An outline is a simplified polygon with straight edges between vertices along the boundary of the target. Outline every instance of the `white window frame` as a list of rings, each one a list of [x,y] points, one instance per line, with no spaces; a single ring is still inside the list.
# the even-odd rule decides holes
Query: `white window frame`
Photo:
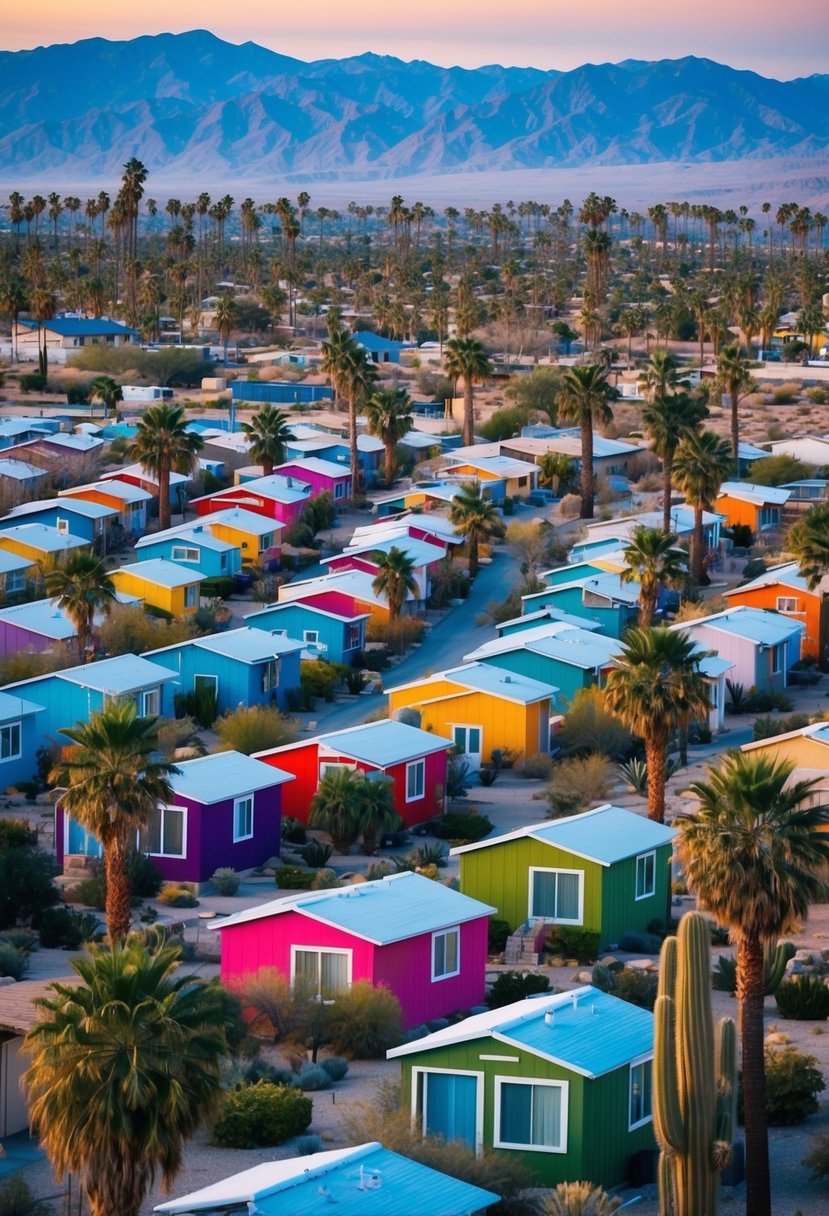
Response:
[[[260,538],[259,545],[259,551],[263,552],[273,547],[274,543],[274,533],[263,534]]]
[[[714,679],[709,683],[710,695],[710,710],[718,710],[720,698],[719,695],[719,679]]]
[[[356,762],[340,761],[331,759],[329,760],[319,760],[319,782],[323,779],[329,771],[340,769],[347,769],[355,772],[357,768]]]
[[[315,645],[319,643],[319,630],[311,630],[305,629],[303,632],[303,643]]]
[[[460,926],[456,925],[431,933],[431,979],[433,983],[457,977],[461,974],[461,935]],[[447,971],[439,975],[435,972],[435,952],[437,940],[446,938],[454,934],[456,938],[456,968],[452,971]],[[444,961],[446,957],[446,951],[444,945]]]
[[[183,545],[172,546],[171,555],[171,560],[178,562],[198,563],[200,559],[200,550],[195,547],[191,547]]]
[[[422,1134],[426,1135],[428,1083],[423,1080],[430,1073],[470,1076],[476,1078],[476,1112],[475,1151],[477,1156],[481,1155],[483,1148],[485,1072],[481,1071],[433,1067],[424,1067],[416,1066],[412,1068],[411,1123],[413,1128],[419,1127]],[[422,1095],[421,1108],[418,1112],[418,1092]]]
[[[528,896],[528,918],[533,919],[542,919],[541,915],[533,912],[534,884],[534,874],[539,873],[549,873],[569,875],[576,875],[579,879],[579,903],[578,920],[555,918],[547,922],[554,924],[582,926],[584,916],[584,897],[585,875],[583,870],[570,869],[558,867],[529,866]],[[549,918],[544,917],[545,921]]]
[[[233,844],[252,839],[254,835],[254,792],[245,794],[234,797],[233,810]],[[238,833],[239,824],[238,817],[242,804],[250,803],[250,831],[246,833]]]
[[[26,579],[24,569],[10,571],[6,574],[5,583],[5,591],[7,594],[25,590],[26,584]]]
[[[70,522],[68,518],[56,517],[56,529],[59,534],[65,536],[69,535],[70,531]]]
[[[782,614],[797,614],[799,601],[797,597],[791,596],[778,596],[776,600],[776,610]]]
[[[406,764],[406,795],[405,799],[407,803],[422,800],[425,796],[425,759],[422,758]],[[410,772],[419,773],[420,777],[418,782],[419,792],[410,793]]]
[[[629,1068],[628,1101],[628,1130],[633,1131],[648,1124],[653,1122],[653,1054],[638,1058],[630,1063]],[[651,1064],[650,1113],[634,1123],[630,1121],[632,1092],[634,1081],[634,1072],[647,1065]]]
[[[195,583],[184,586],[184,605],[185,609],[192,608],[198,608],[199,604],[199,585]]]
[[[164,838],[164,826],[163,819],[170,812],[182,815],[182,853],[152,852],[148,850],[142,850],[141,843],[141,833],[140,828],[136,833],[136,847],[138,851],[144,852],[146,856],[186,860],[188,855],[188,809],[186,805],[170,804],[160,804],[157,809],[162,819],[159,836],[159,841],[162,851]]]
[[[353,983],[353,950],[349,948],[330,948],[317,945],[305,945],[299,943],[290,945],[290,983],[293,988],[295,984],[296,974],[296,956],[297,952],[309,953],[318,955],[331,954],[345,956],[347,969],[346,976],[346,990],[350,989]],[[321,968],[318,968],[318,973],[321,981]],[[333,1000],[327,1000],[323,1003],[330,1004]],[[320,990],[317,995],[322,999]]]
[[[218,701],[218,676],[211,673],[194,673],[193,682],[193,691],[197,692],[197,682],[201,681],[207,684],[212,684],[214,692]]]
[[[493,1147],[532,1152],[539,1152],[562,1155],[568,1152],[569,1082],[546,1079],[500,1076],[494,1076],[494,1114]],[[561,1133],[560,1142],[557,1147],[513,1143],[502,1140],[500,1133],[501,1111],[501,1090],[504,1084],[552,1087],[561,1090]]]
[[[654,896],[656,892],[656,850],[651,850],[635,856],[635,901],[637,902]],[[652,889],[648,890],[644,890],[640,894],[640,863],[642,863],[642,869],[643,879],[647,879],[647,863],[648,859],[653,859],[653,880]]]
[[[280,678],[280,663],[279,658],[275,657],[263,663],[261,673],[261,692],[265,693],[275,691],[279,688]]]
[[[450,723],[449,725],[452,732],[452,742],[454,747],[458,746],[455,736],[455,730],[461,730],[465,732],[464,738],[465,738],[464,750],[460,755],[479,755],[483,760],[484,750],[484,735],[483,726],[478,724]],[[470,752],[466,750],[469,740],[469,732],[476,729],[479,733],[479,740],[480,748],[478,752]]]
[[[784,669],[784,644],[780,643],[771,647],[770,666],[770,670],[772,675],[782,674]]]
[[[0,725],[0,739],[7,733],[10,735],[10,747],[11,745],[11,734],[16,728],[18,737],[18,751],[12,752],[7,756],[0,756],[0,764],[18,759],[22,756],[22,719],[17,720],[7,722]]]
[[[154,687],[141,690],[139,694],[140,700],[140,717],[160,716],[161,708],[161,691],[159,686]],[[155,698],[157,704],[157,708],[147,710],[147,702],[148,698]]]

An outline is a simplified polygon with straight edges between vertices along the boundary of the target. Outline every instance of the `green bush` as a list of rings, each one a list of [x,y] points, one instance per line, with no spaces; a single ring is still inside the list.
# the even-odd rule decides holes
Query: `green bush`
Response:
[[[312,840],[298,850],[306,865],[312,868],[318,868],[326,866],[333,853],[333,849],[331,845],[317,840]]]
[[[20,391],[25,394],[32,392],[41,392],[45,391],[47,384],[47,376],[40,372],[21,373],[18,380]]]
[[[598,964],[592,969],[592,986],[642,1008],[653,1011],[657,994],[658,982],[658,975],[625,967],[614,969]]]
[[[290,1069],[278,1067],[270,1064],[260,1056],[256,1056],[248,1065],[243,1074],[243,1081],[248,1084],[254,1084],[263,1080],[276,1085],[284,1085],[291,1086],[295,1085],[296,1077]]]
[[[295,742],[298,732],[297,723],[274,708],[263,706],[245,706],[230,713],[226,713],[216,720],[215,728],[224,750],[237,750],[246,755]]]
[[[510,935],[510,927],[508,922],[497,918],[495,919],[490,919],[488,929],[488,950],[490,954],[502,953],[506,945],[507,940]]]
[[[22,979],[29,967],[29,959],[27,954],[7,942],[0,942],[0,977],[10,977],[18,981]]]
[[[77,913],[66,906],[47,909],[39,919],[39,938],[41,946],[49,948],[77,949],[84,941],[91,941],[103,935],[103,928],[97,918],[90,914]]]
[[[820,1109],[816,1095],[825,1089],[825,1083],[816,1058],[800,1053],[795,1047],[786,1047],[781,1050],[765,1049],[766,1107],[769,1126],[796,1126]],[[741,1123],[744,1117],[742,1083],[740,1075],[738,1093],[738,1117]]]
[[[26,820],[18,819],[0,819],[0,853],[12,848],[16,849],[36,846],[38,839],[36,829],[30,827]]]
[[[127,873],[131,896],[135,899],[144,899],[153,898],[158,895],[164,880],[162,872],[149,855],[136,851],[129,854],[127,862]]]
[[[563,955],[568,959],[572,958],[577,960],[579,964],[586,964],[594,962],[597,957],[600,939],[600,933],[572,926],[555,926],[550,933],[547,949],[559,955]]]
[[[387,1050],[398,1045],[402,1040],[400,1003],[392,992],[382,985],[375,987],[367,980],[359,980],[351,988],[339,994],[329,1008],[328,1031],[335,1052],[348,1058],[367,1059],[379,1059],[384,1057]]]
[[[191,718],[203,729],[208,729],[212,727],[216,719],[218,711],[218,699],[215,687],[202,686],[186,693],[177,693],[174,697],[174,710],[176,719]]]
[[[300,667],[300,690],[303,698],[313,706],[313,702],[317,699],[321,699],[327,702],[333,701],[336,688],[342,683],[343,671],[341,665],[331,664],[321,660],[302,660]]]
[[[53,858],[42,850],[30,848],[9,848],[0,853],[0,930],[12,928],[21,924],[36,923],[45,909],[53,906],[59,901],[59,894],[53,882],[55,868]]]
[[[549,804],[549,818],[555,818],[578,814],[598,803],[606,801],[614,788],[616,775],[613,763],[604,755],[595,751],[592,755],[569,756],[553,767],[550,783],[547,793]]]
[[[233,576],[222,575],[205,578],[200,585],[199,591],[202,598],[227,600],[233,595],[236,585]]]
[[[626,760],[632,754],[634,747],[633,737],[620,720],[606,709],[603,692],[594,686],[577,691],[566,714],[562,728],[556,736],[556,741],[565,755],[584,755],[597,752],[616,761]]]
[[[83,906],[103,910],[106,903],[106,879],[103,866],[99,866],[96,871],[78,882],[67,892],[67,896],[70,900]]]
[[[275,881],[278,888],[285,890],[309,890],[315,877],[315,871],[293,865],[284,865],[275,870]]]
[[[29,929],[19,928],[21,929],[11,929],[0,932],[0,942],[10,945],[24,953],[29,954],[36,950],[39,938],[36,931]]]
[[[760,691],[753,689],[749,694],[744,705],[744,712],[768,713],[774,710],[789,713],[793,708],[793,701],[784,693],[776,691]]]
[[[180,908],[190,908],[199,906],[199,901],[190,888],[184,885],[175,883],[165,883],[158,896],[159,901],[166,906]]]
[[[298,819],[289,816],[282,819],[281,826],[281,836],[284,841],[294,844],[301,844],[306,841],[307,835],[305,825]]]
[[[759,717],[755,720],[753,730],[753,737],[755,741],[774,737],[778,735],[798,730],[809,724],[810,719],[808,715],[800,713],[795,713],[787,717],[782,718],[771,715]]]
[[[0,1216],[49,1216],[54,1211],[49,1204],[36,1199],[28,1184],[20,1175],[13,1175],[0,1183]]]
[[[315,871],[311,886],[311,890],[322,890],[333,889],[341,886],[342,882],[334,870],[327,867],[323,867]]]
[[[315,1063],[304,1061],[297,1076],[297,1085],[303,1092],[323,1090],[330,1088],[332,1084],[332,1079],[327,1070]]]
[[[312,1102],[292,1086],[275,1085],[265,1081],[230,1091],[224,1097],[220,1113],[213,1130],[214,1142],[222,1147],[246,1149],[275,1146],[306,1131],[312,1120]]]
[[[829,1015],[829,988],[822,977],[815,975],[803,975],[784,980],[780,983],[775,994],[776,1004],[780,1014],[784,1019],[801,1021],[812,1020],[825,1020]]]
[[[239,875],[235,869],[231,867],[219,867],[213,874],[210,881],[216,889],[219,894],[225,896],[232,896],[237,893],[241,880]]]
[[[493,825],[490,819],[486,815],[470,811],[463,813],[447,813],[434,821],[433,828],[435,835],[443,839],[462,841],[466,843],[476,842],[485,838],[492,831]]]
[[[630,953],[658,954],[661,950],[663,938],[653,933],[627,932],[620,937],[618,948],[622,951]]]
[[[546,976],[533,972],[522,973],[515,971],[506,971],[499,974],[486,997],[486,1004],[492,1009],[504,1007],[531,996],[549,992],[550,982]]]

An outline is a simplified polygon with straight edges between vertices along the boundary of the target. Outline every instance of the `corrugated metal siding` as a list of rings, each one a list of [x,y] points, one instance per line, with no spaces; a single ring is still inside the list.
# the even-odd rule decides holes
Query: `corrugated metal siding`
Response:
[[[656,849],[656,878],[654,895],[640,900],[635,899],[636,859],[630,858],[610,866],[605,873],[603,891],[601,933],[603,945],[617,944],[625,932],[645,932],[652,921],[657,920],[664,922],[668,903],[672,850],[669,845]]]
[[[638,1151],[655,1147],[653,1124],[649,1123],[632,1131],[628,1131],[630,1086],[629,1068],[625,1067],[584,1086],[584,1103],[583,1176],[604,1187],[616,1186],[628,1179],[631,1156]]]
[[[275,968],[285,975],[290,976],[292,946],[317,947],[352,950],[352,980],[368,979],[373,981],[375,947],[369,942],[295,912],[288,912],[229,927],[221,931],[221,977],[224,982],[255,973],[263,967]]]
[[[282,812],[284,816],[299,819],[302,823],[307,824],[310,810],[310,804],[318,785],[318,746],[315,740],[301,747],[291,748],[283,752],[278,750],[267,756],[256,757],[261,761],[294,775],[296,779],[286,784],[283,789]]]
[[[403,1025],[407,1029],[461,1009],[467,1009],[482,1002],[484,997],[488,931],[488,916],[460,925],[460,975],[432,982],[432,933],[420,935],[377,949],[375,956],[374,983],[385,984],[394,992],[401,1004]]]

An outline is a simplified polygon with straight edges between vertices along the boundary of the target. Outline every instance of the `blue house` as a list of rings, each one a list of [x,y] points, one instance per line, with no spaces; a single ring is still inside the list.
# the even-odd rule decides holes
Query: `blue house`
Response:
[[[364,650],[366,626],[370,613],[356,613],[348,597],[332,592],[318,598],[332,602],[321,606],[303,601],[276,603],[248,615],[244,618],[248,626],[280,636],[299,639],[303,642],[303,657],[324,659],[328,662],[352,666]]]
[[[185,694],[208,688],[216,692],[218,713],[235,710],[238,706],[277,705],[281,710],[287,707],[288,693],[299,688],[301,642],[259,629],[243,627],[238,629],[197,638],[147,653],[145,657],[175,673],[178,693]]]
[[[373,362],[377,364],[392,363],[399,363],[404,344],[400,341],[387,339],[370,331],[356,331],[352,336],[354,341],[364,348]]]
[[[195,523],[189,528],[175,529],[174,536],[168,532],[142,537],[136,544],[136,549],[141,559],[164,559],[193,568],[206,578],[232,577],[242,571],[242,553],[240,547],[213,535],[207,526],[201,523]]]
[[[619,574],[606,571],[598,567],[586,563],[573,566],[565,566],[542,575],[549,586],[543,591],[522,597],[523,611],[528,613],[551,606],[598,623],[601,633],[613,638],[621,638],[629,626],[635,623],[638,613],[639,587],[634,583],[623,583]]]
[[[61,497],[24,503],[16,507],[0,520],[0,530],[5,530],[23,523],[39,523],[55,529],[61,534],[75,536],[105,552],[107,545],[107,538],[113,526],[119,519],[119,511],[114,507],[97,502],[65,497]]]
[[[332,400],[332,390],[326,386],[289,382],[264,382],[236,380],[229,385],[233,401],[251,402],[256,403],[266,402],[280,405],[309,404],[324,400]]]
[[[488,642],[463,657],[465,662],[480,662],[520,675],[525,675],[553,685],[557,690],[553,705],[562,711],[582,688],[603,684],[607,673],[614,665],[614,658],[620,653],[621,643],[615,639],[565,624],[549,622],[539,626]]]
[[[7,685],[0,693],[25,698],[44,711],[37,719],[35,749],[40,746],[66,746],[69,741],[62,733],[64,728],[88,722],[92,714],[101,711],[110,703],[133,700],[140,716],[172,716],[176,675],[167,668],[142,657],[128,654],[74,667]]]
[[[35,754],[39,745],[38,715],[42,713],[42,707],[34,702],[6,692],[0,692],[0,790],[5,790],[23,781],[32,781],[36,776],[36,765]]]

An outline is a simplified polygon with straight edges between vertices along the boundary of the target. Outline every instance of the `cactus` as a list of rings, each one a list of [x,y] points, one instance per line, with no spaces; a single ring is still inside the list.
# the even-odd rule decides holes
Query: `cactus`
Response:
[[[733,1019],[721,1019],[715,1035],[710,1000],[710,938],[706,918],[691,912],[681,919],[677,937],[668,937],[663,945],[655,1017],[654,1071],[654,1126],[660,1149],[659,1180],[660,1216],[716,1216],[720,1172],[730,1161],[736,1087],[736,1033]]]
[[[784,977],[787,964],[794,956],[797,948],[790,942],[767,942],[764,948],[764,989],[766,994],[773,995]]]

